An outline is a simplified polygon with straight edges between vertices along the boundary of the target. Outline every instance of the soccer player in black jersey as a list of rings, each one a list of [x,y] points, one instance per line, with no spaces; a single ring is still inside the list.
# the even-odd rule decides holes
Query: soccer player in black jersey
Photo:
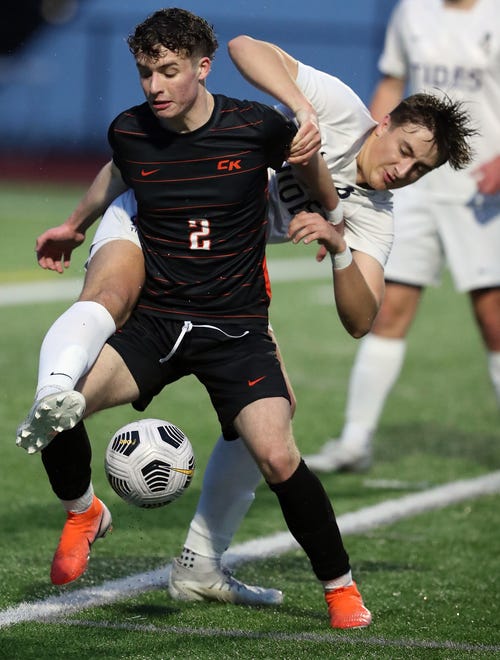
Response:
[[[146,277],[138,306],[121,330],[109,340],[77,391],[49,394],[37,408],[37,425],[46,429],[46,442],[37,442],[30,450],[42,449],[42,459],[54,491],[69,513],[52,565],[52,581],[60,585],[75,579],[86,570],[89,545],[108,530],[112,519],[105,505],[94,495],[90,478],[90,444],[81,417],[108,407],[130,402],[141,411],[164,386],[192,373],[206,386],[226,438],[242,436],[271,489],[276,493],[288,527],[310,559],[314,573],[323,585],[333,628],[367,627],[372,620],[351,577],[349,562],[330,502],[321,484],[301,459],[291,431],[290,397],[275,346],[268,333],[269,290],[265,260],[267,167],[278,167],[285,158],[296,129],[292,123],[275,110],[262,104],[209,94],[205,84],[217,43],[211,27],[202,19],[180,9],[160,10],[137,27],[129,40],[147,102],[120,114],[110,126],[109,138],[114,161],[104,168],[82,203],[90,222],[95,209],[130,186],[135,192],[138,204],[137,228],[144,254]],[[339,201],[330,177],[317,156],[301,174],[331,212]]]

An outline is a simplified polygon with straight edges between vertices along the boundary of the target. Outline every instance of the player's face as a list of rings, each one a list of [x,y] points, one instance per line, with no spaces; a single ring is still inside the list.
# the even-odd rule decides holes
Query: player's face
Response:
[[[203,82],[210,71],[211,62],[208,57],[198,58],[190,58],[178,53],[162,48],[157,59],[153,59],[142,54],[137,55],[136,63],[140,78],[141,85],[149,106],[158,119],[165,122],[168,127],[174,130],[192,130],[189,117],[196,114],[197,105],[205,89]]]
[[[395,189],[403,187],[413,183],[437,166],[438,154],[432,133],[426,128],[413,124],[391,127],[390,119],[388,115],[376,128],[374,132],[367,141],[366,148],[360,154],[358,161],[359,172],[358,181],[376,190]]]

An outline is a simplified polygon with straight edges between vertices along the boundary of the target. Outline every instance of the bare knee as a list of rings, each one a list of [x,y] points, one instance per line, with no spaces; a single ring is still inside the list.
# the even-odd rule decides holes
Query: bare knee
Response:
[[[287,460],[286,462],[282,461],[272,461],[267,463],[263,466],[261,466],[261,471],[267,483],[274,484],[282,483],[290,478],[294,474],[299,464],[300,460],[298,457],[297,460],[291,461]]]
[[[281,483],[290,478],[297,468],[300,461],[300,454],[294,442],[293,443],[269,439],[269,441],[266,445],[265,451],[261,451],[255,458],[263,476],[268,483]]]
[[[98,289],[93,288],[89,289],[84,288],[79,298],[80,301],[92,301],[101,304],[112,316],[117,328],[122,327],[129,317],[136,304],[140,290],[137,292],[122,286],[116,282],[103,282],[103,287]]]

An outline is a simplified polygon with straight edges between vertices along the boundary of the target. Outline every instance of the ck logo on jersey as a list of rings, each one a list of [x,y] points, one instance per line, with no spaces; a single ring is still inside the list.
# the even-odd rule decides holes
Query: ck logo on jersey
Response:
[[[217,162],[217,170],[228,170],[226,171],[241,170],[241,159],[233,160],[228,159],[224,159]]]

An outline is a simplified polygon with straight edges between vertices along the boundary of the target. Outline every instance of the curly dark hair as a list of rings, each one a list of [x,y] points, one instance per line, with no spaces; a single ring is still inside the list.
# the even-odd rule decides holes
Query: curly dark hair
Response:
[[[164,8],[155,12],[138,25],[127,40],[130,51],[135,57],[140,53],[157,60],[162,47],[172,52],[190,57],[205,57],[214,58],[218,43],[212,26],[204,19],[186,10],[178,8]]]
[[[392,127],[413,124],[426,128],[433,134],[438,153],[438,167],[448,161],[453,170],[460,170],[467,166],[472,160],[474,154],[469,139],[473,136],[478,134],[478,130],[472,125],[470,116],[464,106],[463,102],[454,100],[447,96],[440,96],[429,93],[418,93],[405,98],[390,114]]]

